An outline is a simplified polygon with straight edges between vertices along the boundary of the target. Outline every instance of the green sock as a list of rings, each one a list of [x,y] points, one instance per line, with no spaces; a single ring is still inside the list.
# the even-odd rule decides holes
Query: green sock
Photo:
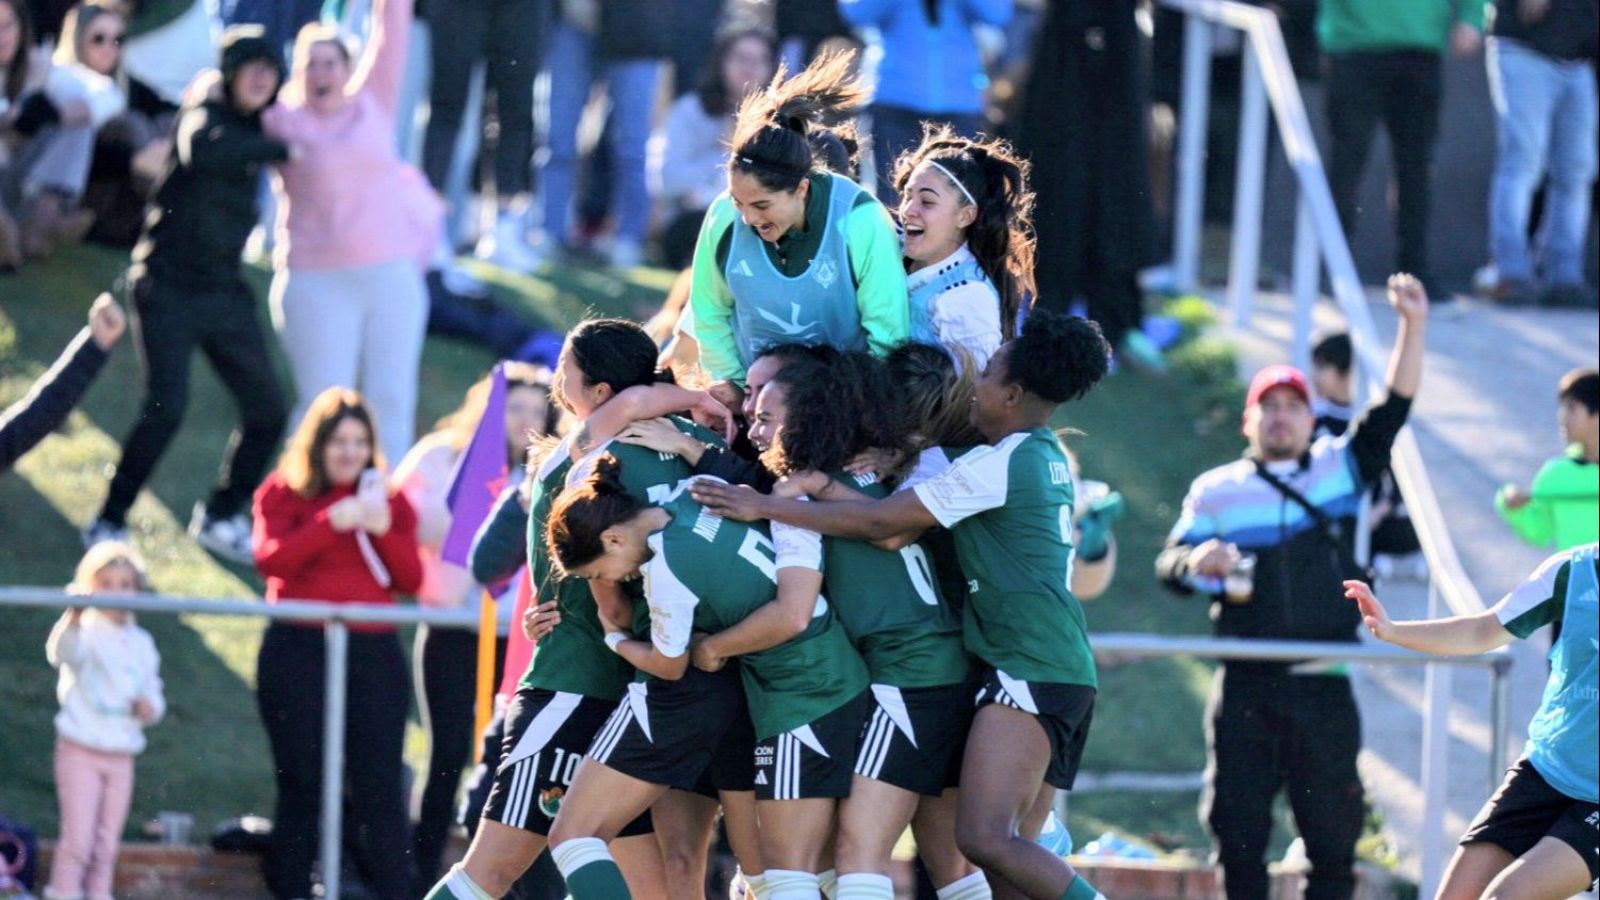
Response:
[[[611,857],[604,841],[597,838],[580,838],[566,841],[550,848],[552,855],[566,882],[572,900],[630,900],[631,895],[619,868]]]
[[[1074,879],[1060,900],[1107,900],[1096,888],[1080,875]]]

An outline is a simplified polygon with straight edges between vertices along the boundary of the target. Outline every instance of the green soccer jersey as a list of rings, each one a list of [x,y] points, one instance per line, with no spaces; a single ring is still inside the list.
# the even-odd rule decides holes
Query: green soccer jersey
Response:
[[[529,573],[538,603],[556,599],[561,616],[560,625],[539,641],[528,668],[520,682],[521,687],[573,693],[613,702],[623,694],[634,673],[633,667],[606,646],[595,603],[585,579],[561,578],[554,568],[548,550],[546,526],[553,503],[564,488],[572,465],[569,456],[569,442],[564,439],[548,456],[538,472],[531,495],[528,538]]]
[[[563,440],[549,455],[538,474],[531,499],[528,536],[530,576],[540,602],[556,599],[562,616],[561,624],[540,642],[520,685],[554,691],[565,691],[606,700],[618,699],[634,675],[634,668],[608,649],[592,593],[584,579],[558,577],[550,560],[545,531],[551,507],[562,490],[585,477],[602,451],[612,453],[621,461],[621,478],[627,491],[645,501],[658,502],[690,474],[690,466],[680,457],[621,443],[609,443],[587,455],[579,465],[571,461],[569,440]],[[715,435],[685,420],[672,419],[681,430],[709,443],[721,443]],[[642,634],[649,626],[641,594],[635,594],[635,626]]]
[[[673,657],[687,651],[693,631],[718,632],[733,626],[777,596],[775,550],[763,523],[740,523],[713,515],[683,491],[662,505],[674,516],[669,526],[648,538],[653,554],[643,571],[651,612],[651,640],[660,652]],[[816,720],[844,705],[868,686],[868,673],[827,601],[819,595],[810,624],[800,635],[774,647],[740,657],[741,673],[757,738],[770,738]]]
[[[967,649],[988,664],[1017,679],[1097,686],[1096,673],[1081,606],[1071,592],[1073,497],[1067,457],[1053,434],[1045,428],[1011,434],[995,445],[976,448],[952,463],[946,471],[913,487],[921,502],[940,523],[954,532],[957,551],[971,590],[962,615]]]
[[[945,603],[926,546],[916,542],[897,552],[880,549],[868,542],[828,537],[802,528],[776,523],[771,526],[780,569],[791,566],[821,571],[824,576],[824,590],[846,632],[866,663],[873,683],[905,688],[924,688],[960,683],[970,675],[969,661],[963,646],[960,616]],[[834,471],[834,479],[868,497],[879,500],[890,492],[872,475],[854,476]]]
[[[646,503],[659,505],[675,492],[681,484],[693,475],[693,467],[680,456],[612,440],[591,451],[576,463],[567,477],[568,487],[580,483],[592,471],[594,462],[606,454],[613,455],[620,463],[620,480],[629,494]],[[645,639],[650,631],[649,611],[642,586],[636,581],[623,585],[624,592],[633,602],[634,617],[630,629],[637,638]],[[674,416],[668,419],[682,432],[707,445],[726,447],[720,437],[689,420]]]

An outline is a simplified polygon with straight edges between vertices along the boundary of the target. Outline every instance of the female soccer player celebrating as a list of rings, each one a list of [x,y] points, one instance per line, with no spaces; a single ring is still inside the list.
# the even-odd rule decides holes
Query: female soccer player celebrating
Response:
[[[750,490],[700,483],[690,486],[695,497],[715,512],[734,518],[768,518],[840,537],[875,540],[941,524],[953,530],[962,567],[973,586],[964,608],[964,644],[989,669],[980,692],[962,769],[956,836],[962,853],[983,868],[992,888],[1043,900],[1092,898],[1098,893],[1063,860],[1034,843],[1055,788],[1071,788],[1091,720],[1096,675],[1081,608],[1069,590],[1072,562],[1072,497],[1066,455],[1047,425],[1059,405],[1087,393],[1107,372],[1109,348],[1092,322],[1047,311],[1034,311],[1015,340],[1001,346],[985,368],[977,386],[972,421],[990,443],[966,453],[941,474],[881,501],[812,503],[761,496]],[[819,476],[800,479],[809,493],[827,489]]]

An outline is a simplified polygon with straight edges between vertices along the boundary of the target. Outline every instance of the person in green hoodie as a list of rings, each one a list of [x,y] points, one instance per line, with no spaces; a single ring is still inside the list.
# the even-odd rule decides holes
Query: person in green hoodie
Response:
[[[893,220],[885,206],[850,179],[826,170],[808,138],[824,130],[823,120],[848,114],[865,100],[866,92],[850,71],[852,56],[829,53],[788,79],[780,69],[768,89],[751,93],[738,109],[728,163],[728,189],[708,209],[695,249],[688,311],[701,351],[701,363],[713,381],[709,393],[730,408],[739,408],[747,368],[764,349],[778,343],[826,344],[845,350],[868,349],[881,355],[910,335],[906,276]]]
[[[1487,3],[1483,0],[1322,0],[1316,30],[1327,60],[1327,112],[1332,141],[1327,178],[1346,234],[1354,230],[1363,171],[1377,126],[1381,123],[1389,135],[1397,199],[1395,271],[1411,272],[1423,281],[1436,303],[1448,296],[1432,286],[1427,255],[1431,167],[1438,132],[1442,97],[1442,56],[1446,50],[1463,59],[1479,52]]]
[[[1536,547],[1559,551],[1596,541],[1600,534],[1600,372],[1590,367],[1569,371],[1559,382],[1559,420],[1561,436],[1567,452],[1546,462],[1536,475],[1529,490],[1510,483],[1499,489],[1494,500],[1497,512],[1521,539]]]

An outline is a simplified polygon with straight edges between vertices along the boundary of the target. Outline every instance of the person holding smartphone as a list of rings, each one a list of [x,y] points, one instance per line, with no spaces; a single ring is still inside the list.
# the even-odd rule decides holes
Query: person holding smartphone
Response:
[[[254,495],[254,545],[256,565],[266,582],[266,603],[288,599],[389,605],[420,588],[423,573],[416,537],[417,514],[402,493],[390,494],[381,471],[384,465],[372,414],[360,394],[345,388],[329,388],[317,396],[291,438],[277,468]],[[365,700],[348,704],[345,725],[348,758],[360,762],[347,768],[344,789],[357,837],[355,855],[372,894],[383,900],[408,898],[411,890],[407,813],[402,793],[401,756],[410,688],[409,671],[393,625],[352,623],[349,627],[348,695]],[[273,842],[264,861],[264,880],[275,898],[311,897],[312,867],[318,849],[324,686],[324,634],[321,622],[276,621],[265,631],[258,661],[258,707],[271,744],[278,791]]]

